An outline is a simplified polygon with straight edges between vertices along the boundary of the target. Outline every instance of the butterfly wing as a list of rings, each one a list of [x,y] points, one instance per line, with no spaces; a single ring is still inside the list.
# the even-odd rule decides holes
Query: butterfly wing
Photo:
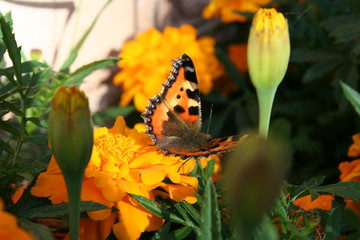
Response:
[[[221,153],[224,153],[236,149],[234,148],[243,142],[247,139],[248,135],[244,135],[242,136],[238,135],[234,135],[234,136],[225,137],[213,139],[208,140],[206,144],[205,143],[203,147],[199,147],[196,151],[191,152],[178,150],[179,149],[167,149],[162,151],[166,153],[166,154],[170,154],[172,155],[179,156],[184,159],[189,158],[196,158],[207,157]]]
[[[183,148],[183,150],[194,151],[188,148],[191,146],[192,139],[188,139],[200,132],[201,126],[201,109],[199,89],[194,66],[192,60],[185,54],[177,59],[173,60],[173,66],[169,76],[163,86],[161,93],[150,99],[145,112],[141,114],[147,128],[147,133],[151,136],[155,146],[158,146],[163,149],[170,148]],[[203,134],[201,141],[207,141],[207,135]]]

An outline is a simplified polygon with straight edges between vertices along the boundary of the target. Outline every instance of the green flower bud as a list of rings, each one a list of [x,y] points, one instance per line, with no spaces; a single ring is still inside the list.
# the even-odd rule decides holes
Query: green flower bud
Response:
[[[91,156],[93,144],[93,132],[88,101],[84,93],[74,86],[68,88],[62,87],[58,89],[52,101],[51,110],[49,117],[49,139],[53,154],[57,162],[63,173],[74,173],[83,172],[89,161]]]
[[[290,44],[287,20],[284,17],[281,13],[277,13],[276,9],[260,9],[255,16],[250,31],[248,42],[248,64],[250,77],[255,87],[262,89],[271,89],[278,86],[282,80],[288,67],[290,52]]]
[[[249,137],[246,141],[239,145],[238,149],[229,156],[228,165],[225,170],[225,178],[227,198],[232,216],[233,226],[238,239],[252,239],[251,237],[254,233],[254,231],[266,213],[273,205],[280,192],[280,187],[282,183],[289,165],[289,156],[285,148],[279,143],[259,137]]]
[[[51,110],[49,117],[49,139],[53,154],[63,174],[67,188],[69,200],[69,214],[70,234],[71,240],[77,240],[79,235],[80,199],[82,183],[85,169],[90,159],[93,145],[93,130],[91,122],[88,100],[83,92],[73,86],[68,88],[60,87],[57,91],[52,101]]]

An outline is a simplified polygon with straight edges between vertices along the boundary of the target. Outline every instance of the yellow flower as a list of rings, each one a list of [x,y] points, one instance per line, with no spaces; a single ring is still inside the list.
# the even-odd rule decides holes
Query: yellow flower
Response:
[[[120,60],[118,65],[122,70],[115,76],[113,81],[115,85],[120,85],[123,90],[120,102],[120,106],[127,106],[133,98],[136,109],[140,112],[144,111],[149,99],[155,95],[160,93],[163,83],[168,76],[171,68],[171,60],[180,56],[184,53],[188,54],[194,62],[200,87],[200,91],[205,94],[209,93],[213,87],[213,81],[224,73],[223,68],[215,55],[215,39],[205,36],[197,39],[197,30],[190,25],[183,25],[178,28],[172,27],[166,27],[163,33],[153,28],[137,36],[135,40],[126,42],[119,56],[123,60]]]
[[[102,236],[107,236],[111,230],[110,224],[115,235],[119,239],[137,239],[142,232],[160,230],[164,220],[148,212],[127,194],[141,195],[153,201],[162,188],[161,196],[168,197],[177,201],[186,201],[194,204],[197,200],[195,194],[197,190],[197,178],[186,175],[195,167],[195,160],[184,161],[177,157],[165,156],[154,147],[149,136],[143,132],[128,128],[123,118],[119,117],[112,128],[101,128],[94,130],[94,141],[93,152],[89,163],[85,171],[85,176],[82,187],[81,200],[98,202],[109,207],[116,207],[120,211],[112,214],[111,209],[107,209],[88,213],[89,217],[97,223]],[[53,157],[47,171],[41,174],[31,192],[34,196],[47,197],[55,204],[67,201],[67,195],[62,175]],[[203,166],[207,164],[207,159],[201,159]],[[167,180],[172,183],[166,183],[162,180]],[[80,226],[80,234],[82,230],[83,226]],[[81,239],[87,239],[83,235]],[[83,234],[88,232],[83,230]],[[117,218],[118,222],[114,223]]]
[[[202,15],[203,17],[208,19],[220,16],[223,22],[227,22],[240,21],[242,22],[247,20],[246,17],[239,15],[233,11],[250,12],[255,12],[262,6],[267,4],[272,0],[211,0],[210,4],[203,10]]]
[[[28,233],[23,229],[18,226],[17,220],[15,216],[3,210],[4,209],[3,202],[0,198],[0,239],[13,240],[32,240],[36,239],[34,238]]]

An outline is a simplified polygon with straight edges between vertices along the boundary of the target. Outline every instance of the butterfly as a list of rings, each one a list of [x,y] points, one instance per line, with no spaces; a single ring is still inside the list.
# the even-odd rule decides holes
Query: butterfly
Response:
[[[212,139],[210,135],[201,132],[201,106],[199,88],[194,65],[190,57],[184,54],[182,56],[172,61],[172,68],[169,76],[163,84],[161,93],[148,100],[148,104],[145,111],[141,115],[147,128],[146,133],[150,135],[155,146],[159,147],[162,152],[166,155],[172,155],[181,157],[182,159],[193,158],[207,157],[232,150],[247,137],[238,135]]]

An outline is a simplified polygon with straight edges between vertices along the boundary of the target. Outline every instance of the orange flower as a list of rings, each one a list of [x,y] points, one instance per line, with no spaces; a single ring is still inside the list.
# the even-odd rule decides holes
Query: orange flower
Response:
[[[153,28],[137,36],[135,40],[126,42],[119,56],[121,59],[118,64],[122,70],[115,76],[113,81],[115,85],[121,85],[123,92],[120,102],[121,107],[129,104],[132,99],[137,110],[142,112],[147,104],[148,99],[161,92],[162,84],[168,76],[171,68],[171,60],[180,56],[184,53],[188,54],[194,62],[200,87],[200,91],[207,95],[212,89],[214,80],[223,74],[223,67],[217,59],[215,55],[215,39],[206,36],[196,39],[197,30],[190,25],[183,25],[178,28],[172,27],[166,27],[163,33]]]
[[[351,145],[348,151],[348,156],[351,157],[356,157],[360,156],[360,133],[353,135],[352,140],[353,138],[354,144]]]
[[[83,183],[81,197],[82,201],[91,201],[98,202],[109,207],[116,207],[120,211],[112,214],[110,209],[88,212],[90,218],[95,221],[102,236],[107,236],[111,230],[110,224],[115,235],[119,239],[137,239],[142,232],[158,230],[163,224],[164,220],[148,212],[138,203],[127,194],[141,195],[153,201],[160,191],[154,189],[163,189],[162,196],[170,197],[176,201],[186,201],[190,203],[196,203],[197,178],[185,175],[195,167],[195,160],[184,161],[177,157],[165,156],[154,147],[149,136],[143,132],[126,127],[123,117],[118,117],[113,128],[109,129],[104,127],[95,130],[93,152],[89,164],[85,170],[85,177]],[[67,201],[67,194],[64,181],[61,172],[53,157],[47,171],[41,174],[31,192],[34,196],[47,197],[55,204]],[[207,159],[201,159],[203,166],[207,164]],[[171,183],[162,182],[167,178]],[[90,239],[83,235],[82,235],[82,239]],[[83,231],[84,235],[89,231]],[[118,222],[114,223],[117,217]]]
[[[229,55],[229,59],[231,60],[240,72],[243,73],[247,71],[248,70],[247,57],[247,44],[233,44],[228,46]]]
[[[272,0],[212,0],[208,6],[202,11],[202,16],[207,19],[220,16],[223,22],[228,22],[239,21],[243,22],[247,20],[246,17],[240,15],[234,12],[234,11],[249,12],[255,12],[262,6],[267,4]]]
[[[329,195],[320,195],[315,199],[312,202],[311,200],[311,196],[309,195],[302,197],[295,200],[293,204],[299,207],[300,207],[306,211],[309,211],[315,209],[320,209],[329,211],[332,207],[332,202],[334,198],[333,196]]]
[[[340,177],[340,181],[345,182],[350,182],[348,181],[356,182],[360,182],[360,159],[356,159],[350,162],[348,161],[341,162],[339,165],[339,169],[341,173]],[[349,147],[348,154],[349,157],[356,157],[360,156],[360,133],[353,135],[352,139],[353,139],[354,143]],[[360,202],[358,202],[347,199],[346,202],[346,207],[347,207],[351,209],[359,216],[360,216]]]
[[[17,220],[15,216],[3,210],[4,209],[3,202],[0,198],[0,239],[13,240],[31,240],[35,239],[27,232],[23,229],[18,226]]]

